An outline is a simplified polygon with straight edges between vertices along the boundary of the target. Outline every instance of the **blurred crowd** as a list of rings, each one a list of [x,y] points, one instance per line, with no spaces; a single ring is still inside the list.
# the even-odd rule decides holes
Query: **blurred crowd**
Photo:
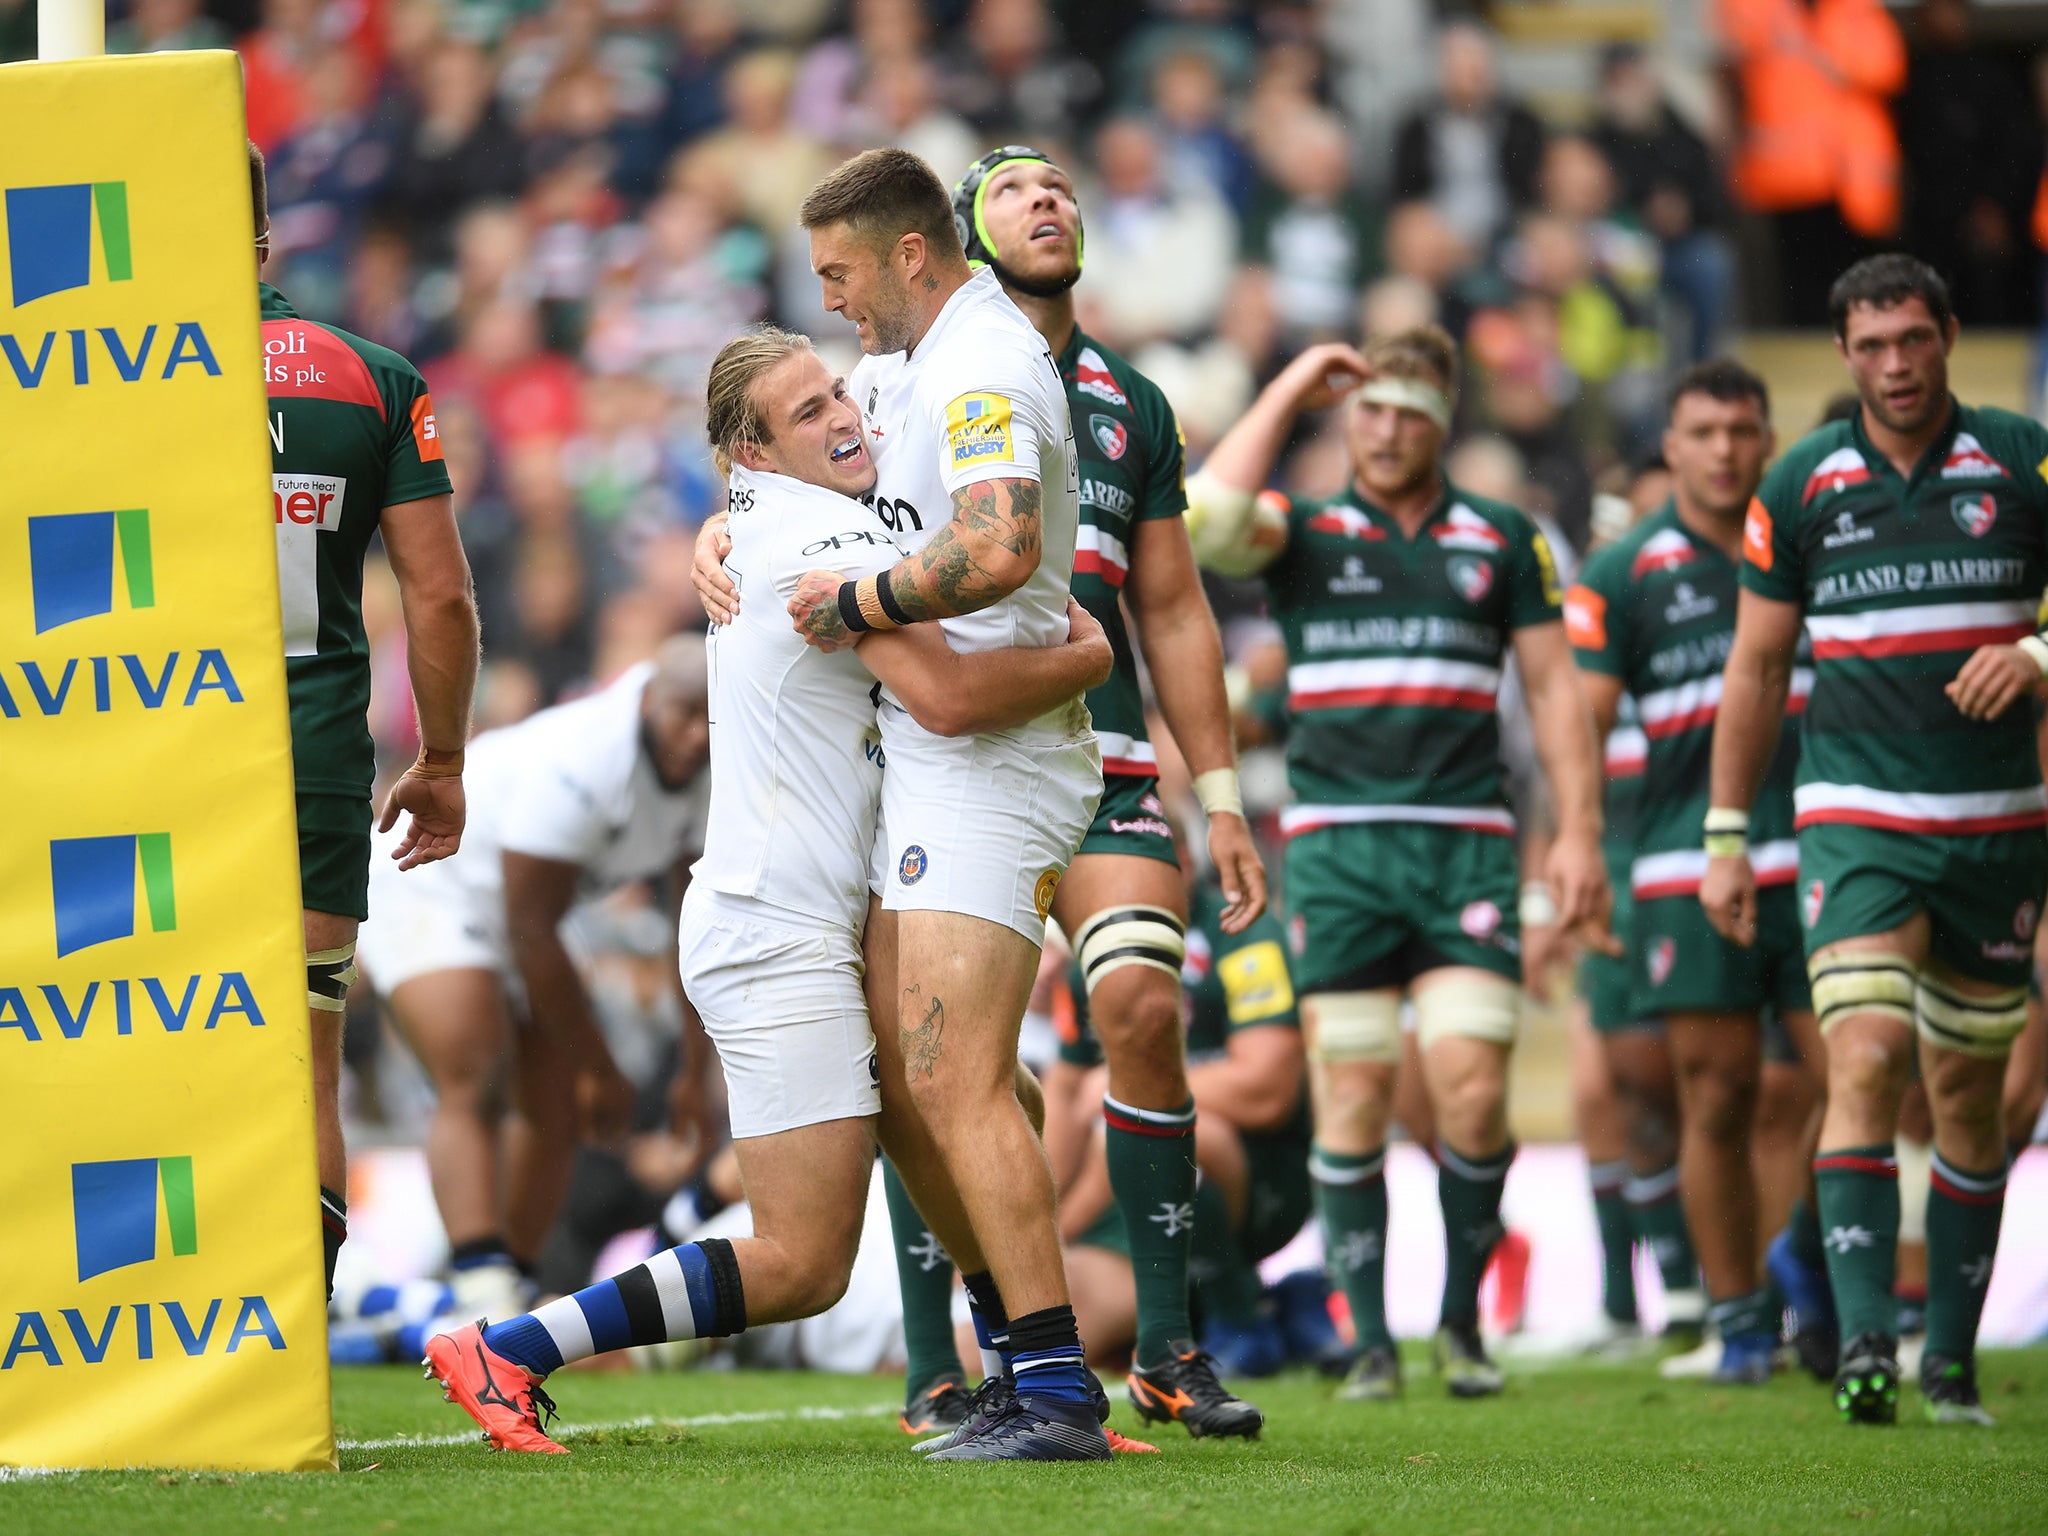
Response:
[[[2040,307],[2034,207],[2042,133],[2024,55],[1978,46],[1966,0],[1927,0],[1905,34],[1876,0],[1716,0],[1719,58],[1706,67],[1625,40],[1587,51],[1584,88],[1525,102],[1505,85],[1498,40],[1485,21],[1404,0],[477,0],[113,0],[110,52],[232,45],[245,61],[250,134],[269,156],[273,231],[268,276],[301,308],[420,361],[434,392],[479,595],[487,662],[481,723],[508,722],[610,674],[698,615],[684,575],[694,529],[722,494],[701,434],[707,362],[736,329],[764,317],[807,330],[850,358],[850,332],[821,311],[794,212],[806,188],[848,152],[885,142],[916,149],[950,180],[987,146],[1021,139],[1051,151],[1077,174],[1087,226],[1082,322],[1157,379],[1183,418],[1192,463],[1301,344],[1437,319],[1464,343],[1470,372],[1458,428],[1484,488],[1538,510],[1571,547],[1584,547],[1597,492],[1620,488],[1653,450],[1663,380],[1750,320],[1819,323],[1812,293],[1861,245],[1903,237],[1951,273],[1967,321],[2033,325]],[[402,657],[383,645],[378,736],[393,760],[411,756]],[[1285,471],[1296,486],[1327,489],[1343,471],[1334,445],[1309,437]],[[0,0],[0,60],[32,53],[34,0]],[[1224,616],[1253,614],[1257,594],[1218,589]]]

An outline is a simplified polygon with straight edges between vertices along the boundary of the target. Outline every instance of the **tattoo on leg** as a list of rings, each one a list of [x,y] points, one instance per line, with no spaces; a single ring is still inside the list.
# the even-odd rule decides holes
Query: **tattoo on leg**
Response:
[[[918,1024],[914,1027],[899,1027],[899,1037],[907,1075],[921,1075],[928,1079],[934,1076],[940,1050],[945,1018],[944,1003],[935,995],[923,1010]],[[905,1000],[921,996],[921,986],[913,985],[905,990]]]

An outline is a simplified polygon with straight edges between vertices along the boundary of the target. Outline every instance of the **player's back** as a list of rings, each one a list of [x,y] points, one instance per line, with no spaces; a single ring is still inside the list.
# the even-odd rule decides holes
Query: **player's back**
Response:
[[[471,742],[464,767],[468,816],[463,843],[454,858],[469,883],[492,889],[502,884],[501,854],[507,850],[577,865],[585,871],[581,894],[591,896],[664,873],[684,852],[702,846],[705,788],[702,777],[671,790],[662,784],[642,745],[642,700],[654,666],[640,662],[597,691],[540,711],[515,724],[482,733]]]
[[[301,317],[276,289],[262,285],[261,308],[281,601],[299,791],[368,797],[375,763],[367,718],[370,677],[361,601],[364,558],[385,507],[451,492],[429,395],[418,370],[395,352]]]
[[[827,653],[807,645],[790,623],[784,607],[806,570],[831,568],[853,578],[888,568],[903,552],[857,501],[787,477],[735,468],[731,476],[728,571],[740,592],[740,612],[732,624],[713,627],[710,637],[712,803],[704,855],[693,875],[713,889],[856,927],[865,916],[869,865],[881,789],[882,753],[875,723],[875,681],[853,650]]]
[[[1064,386],[1048,346],[989,271],[982,270],[954,295],[908,357],[865,358],[849,378],[849,389],[868,411],[879,476],[875,511],[911,551],[920,549],[954,518],[953,493],[979,481],[1019,478],[1039,480],[1040,551],[1038,568],[1018,590],[980,611],[941,621],[956,651],[1062,644],[1067,636],[1066,608],[1079,520],[1078,465]]]

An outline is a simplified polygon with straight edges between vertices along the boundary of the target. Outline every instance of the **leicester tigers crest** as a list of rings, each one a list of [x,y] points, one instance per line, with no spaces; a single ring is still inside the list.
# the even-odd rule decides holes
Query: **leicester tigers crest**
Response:
[[[1972,493],[1956,496],[1951,503],[1952,516],[1960,529],[1973,538],[1981,538],[1991,529],[1997,519],[1997,506],[1995,498],[1987,493]]]
[[[1493,586],[1494,570],[1491,562],[1474,556],[1459,555],[1451,557],[1447,564],[1447,573],[1454,588],[1469,602],[1476,604],[1485,598]]]
[[[1090,413],[1090,433],[1103,453],[1111,460],[1118,460],[1125,454],[1128,444],[1128,434],[1123,425],[1107,415]]]

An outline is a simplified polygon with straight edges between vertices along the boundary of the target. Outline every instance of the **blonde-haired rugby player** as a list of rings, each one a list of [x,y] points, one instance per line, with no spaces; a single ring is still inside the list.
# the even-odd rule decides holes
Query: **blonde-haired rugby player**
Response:
[[[1217,570],[1262,575],[1289,650],[1290,783],[1286,882],[1316,1117],[1313,1168],[1332,1278],[1347,1294],[1361,1349],[1342,1395],[1362,1400],[1397,1395],[1400,1371],[1386,1326],[1383,1290],[1387,1210],[1383,1165],[1405,990],[1417,1008],[1425,1083],[1436,1115],[1447,1263],[1436,1357],[1451,1392],[1462,1397],[1497,1393],[1502,1382],[1478,1335],[1477,1287],[1498,1238],[1501,1189],[1514,1152],[1505,1117],[1506,1070],[1518,1019],[1521,968],[1514,827],[1503,792],[1494,697],[1510,646],[1523,676],[1539,755],[1557,806],[1558,833],[1547,864],[1559,921],[1610,954],[1609,890],[1601,848],[1601,756],[1564,633],[1556,574],[1542,535],[1523,513],[1451,486],[1440,465],[1457,381],[1455,348],[1443,332],[1428,326],[1373,341],[1363,352],[1335,343],[1307,350],[1272,382],[1189,482],[1189,526],[1197,557]],[[1353,479],[1336,495],[1315,501],[1261,492],[1300,414],[1339,404]]]
[[[939,735],[999,730],[1042,715],[1102,681],[1113,663],[1104,632],[1077,610],[1066,644],[955,655],[934,625],[866,640],[857,653],[807,647],[778,602],[757,601],[711,635],[712,799],[706,845],[685,900],[680,943],[685,988],[722,1057],[737,1153],[755,1218],[752,1238],[687,1242],[621,1274],[504,1323],[468,1326],[429,1342],[428,1370],[501,1448],[560,1451],[541,1430],[535,1408],[552,1408],[538,1382],[566,1362],[632,1345],[736,1333],[747,1326],[822,1312],[842,1295],[856,1253],[877,1132],[941,1239],[971,1252],[973,1239],[944,1166],[904,1096],[893,1031],[874,1034],[863,994],[862,936],[884,771],[875,718],[878,679],[930,730]],[[852,578],[888,567],[901,551],[857,500],[876,480],[857,408],[803,337],[765,328],[727,344],[714,363],[707,388],[708,431],[730,479],[730,575],[741,591],[788,598],[806,572],[826,567]]]

